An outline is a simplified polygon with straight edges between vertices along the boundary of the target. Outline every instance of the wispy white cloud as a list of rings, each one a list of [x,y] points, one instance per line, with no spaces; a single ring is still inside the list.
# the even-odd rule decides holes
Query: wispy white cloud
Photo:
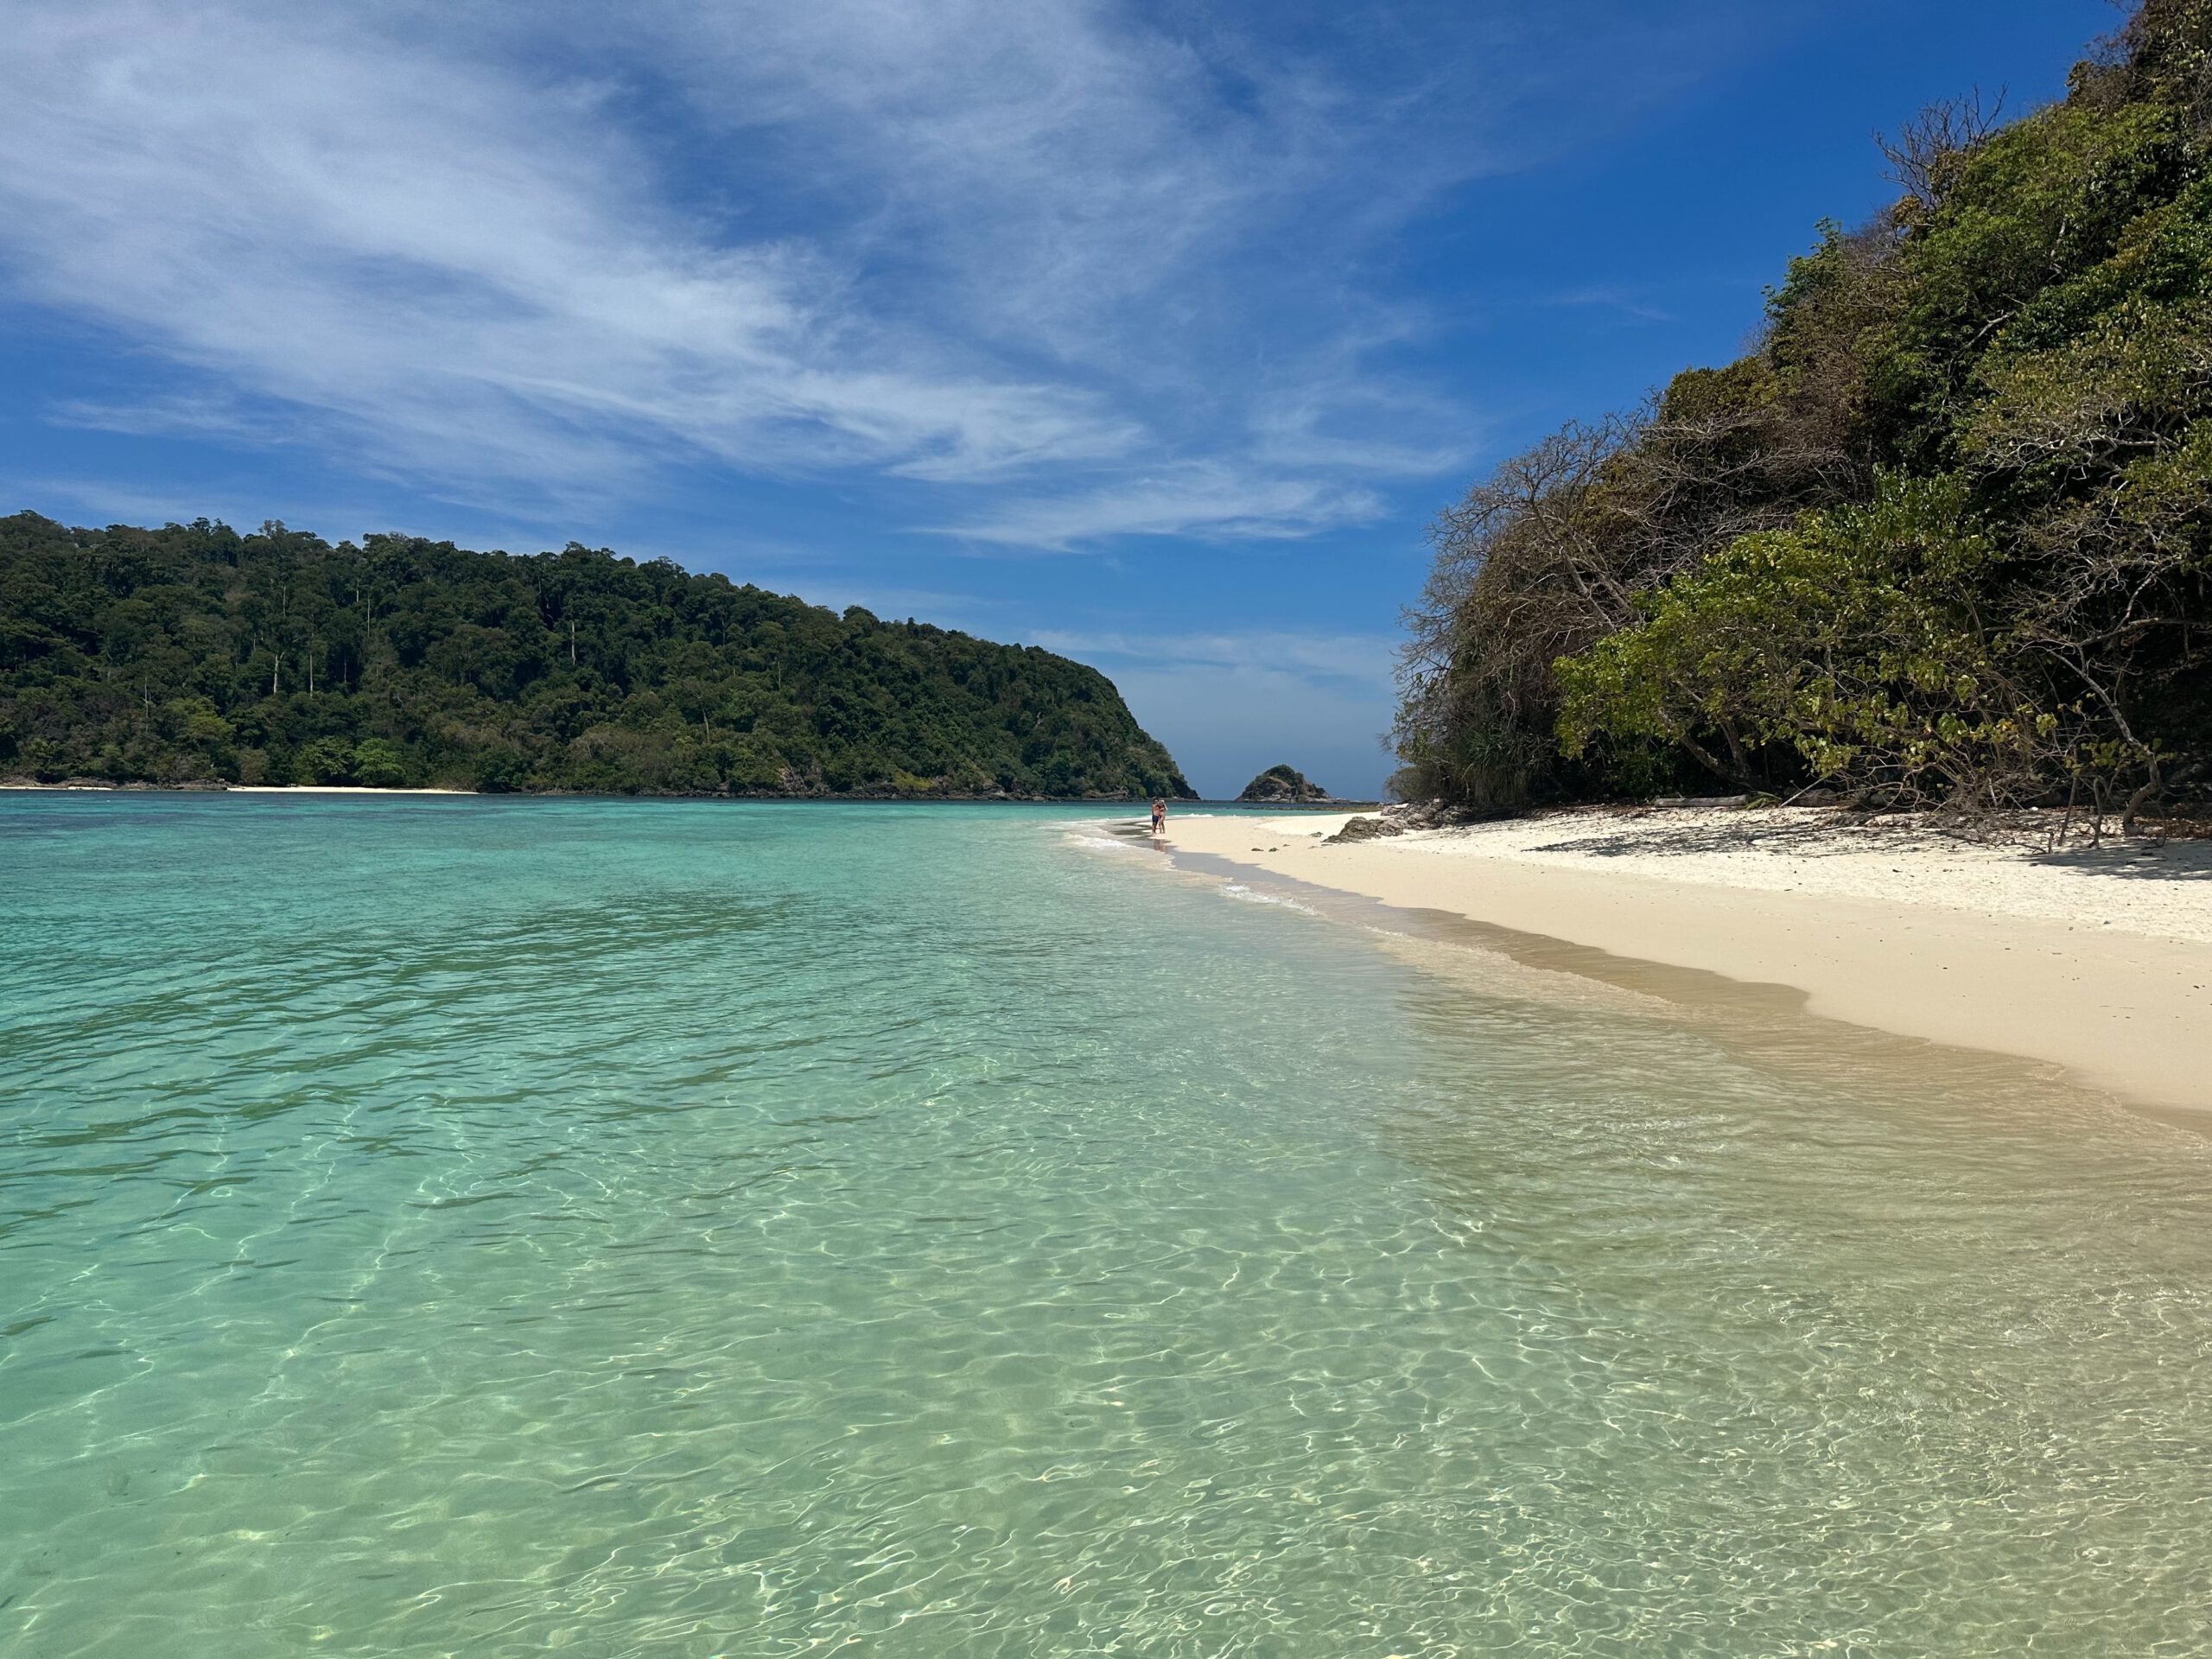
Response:
[[[894,262],[901,279],[986,336],[1047,349],[1061,362],[1119,342],[1095,332],[1102,316],[1185,270],[1196,252],[1235,243],[1259,207],[1314,171],[1313,127],[1281,110],[1225,103],[1209,66],[1190,43],[1137,25],[1123,7],[1088,0],[1040,6],[1026,0],[822,0],[814,4],[657,5],[648,9],[702,121],[733,135],[770,134],[805,155],[810,179],[855,193],[868,204],[857,229],[871,252]]]
[[[123,402],[82,397],[62,397],[49,400],[42,410],[53,424],[139,435],[251,437],[263,441],[271,436],[265,416],[257,417],[235,394],[218,387],[191,392],[156,392]]]
[[[1386,691],[1392,684],[1398,640],[1395,635],[1325,633],[1294,630],[1259,630],[1245,632],[1152,633],[1113,632],[1047,631],[1036,636],[1035,643],[1052,651],[1087,658],[1141,661],[1162,669],[1225,669],[1334,680]]]
[[[608,115],[604,89],[534,81],[330,10],[106,4],[12,10],[10,53],[0,58],[0,198],[13,283],[21,294],[106,322],[293,418],[302,410],[389,467],[566,489],[621,486],[671,447],[753,470],[893,464],[944,477],[979,476],[1039,460],[1097,459],[1128,448],[1134,429],[1082,389],[1006,375],[861,312],[818,251],[791,238],[715,246],[657,201],[650,161]],[[138,412],[143,423],[177,418],[174,399]]]
[[[1064,494],[1000,499],[973,518],[927,529],[966,541],[1020,549],[1065,553],[1110,537],[1177,536],[1214,540],[1288,539],[1378,517],[1383,509],[1379,496],[1366,489],[1314,477],[1282,476],[1218,462],[1192,462],[1154,474],[1126,477],[1100,487]]]
[[[1636,290],[1610,286],[1588,286],[1562,291],[1547,297],[1541,303],[1556,308],[1573,309],[1596,309],[1611,311],[1639,321],[1668,323],[1676,320],[1673,315]]]
[[[305,8],[283,1],[0,0],[0,273],[16,296],[95,322],[180,373],[58,404],[54,417],[130,430],[306,445],[356,478],[402,477],[489,512],[563,517],[590,503],[646,497],[675,466],[779,478],[857,477],[932,498],[917,515],[981,544],[1064,550],[1122,537],[1296,537],[1376,517],[1387,486],[1460,464],[1477,428],[1465,407],[1377,357],[1405,351],[1433,321],[1386,302],[1363,272],[1368,248],[1459,179],[1514,164],[1590,110],[1619,108],[1663,81],[1665,21],[1627,30],[1556,68],[1579,0],[1540,16],[1517,5],[1141,10],[1120,0],[646,0],[616,11],[581,0],[435,7],[413,0]],[[1548,124],[1519,118],[1539,95],[1557,104]]]

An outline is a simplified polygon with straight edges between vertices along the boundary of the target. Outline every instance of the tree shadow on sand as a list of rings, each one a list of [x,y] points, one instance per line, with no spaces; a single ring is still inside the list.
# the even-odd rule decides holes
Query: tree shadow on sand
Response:
[[[1810,816],[1800,822],[1720,818],[1710,823],[1684,824],[1679,817],[1629,810],[1593,824],[1586,819],[1558,840],[1530,846],[1529,851],[1599,857],[1674,856],[1757,852],[1814,858],[1974,848],[2010,849],[2032,862],[2092,874],[2137,879],[2212,880],[2212,836],[2091,841],[2088,828],[2077,817],[2065,844],[2053,847],[2058,815],[2028,814],[2015,821],[1974,825],[1971,830],[1903,817],[1876,818]]]
[[[2107,842],[2101,846],[2080,846],[2037,853],[2031,861],[2098,875],[2139,879],[2212,880],[2212,839],[2200,838],[2149,842]]]
[[[1603,830],[1596,827],[1528,849],[1530,852],[1574,854],[1599,857],[1690,855],[1753,851],[1811,856],[1847,855],[1874,850],[1905,850],[1939,844],[1952,838],[1915,824],[1885,823],[1878,827],[1823,818],[1798,823],[1725,821],[1687,826],[1676,819],[1641,820],[1642,815],[1630,813],[1610,820]]]

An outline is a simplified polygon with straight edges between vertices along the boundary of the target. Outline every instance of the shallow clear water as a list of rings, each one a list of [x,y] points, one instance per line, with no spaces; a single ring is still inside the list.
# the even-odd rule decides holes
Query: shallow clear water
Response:
[[[2199,1654],[2212,1649],[2212,1141],[2004,1066],[1784,1021],[1763,1031],[1484,990],[1344,925],[1116,848],[1059,810],[571,801],[22,796],[0,803],[0,1648],[13,1656],[596,1655]]]

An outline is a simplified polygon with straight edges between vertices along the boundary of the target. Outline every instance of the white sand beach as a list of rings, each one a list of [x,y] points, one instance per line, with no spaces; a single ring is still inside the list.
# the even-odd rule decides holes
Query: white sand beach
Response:
[[[1325,842],[1351,815],[1175,815],[1169,844],[1397,906],[1435,910],[1637,958],[1802,990],[1810,1013],[1914,1037],[2030,1058],[2063,1067],[2088,1083],[2145,1103],[2212,1109],[2212,841],[2113,843],[2050,854],[2025,841],[1971,842],[1902,820],[1869,820],[1819,810],[1584,809],[1332,846]]]

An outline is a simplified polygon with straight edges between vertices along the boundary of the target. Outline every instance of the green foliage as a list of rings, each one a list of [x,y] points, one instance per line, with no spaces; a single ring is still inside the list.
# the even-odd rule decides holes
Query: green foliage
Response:
[[[2143,800],[2212,766],[2212,668],[2204,623],[2212,581],[2212,0],[2149,0],[2100,57],[2077,68],[2066,101],[1994,128],[1971,99],[1938,106],[1885,146],[1907,196],[1859,231],[1831,225],[1770,295],[1768,330],[1755,353],[1723,370],[1687,372],[1635,420],[1569,430],[1511,463],[1440,521],[1438,570],[1414,620],[1398,737],[1414,782],[1475,802],[1633,792],[1687,771],[1758,789],[1827,780],[1883,797],[1970,805],[2089,795]],[[1598,429],[1613,434],[1593,465],[1565,465]]]
[[[518,557],[390,536],[334,546],[275,524],[245,537],[219,524],[85,531],[22,512],[0,521],[0,772],[164,783],[206,780],[680,793],[1126,798],[1192,792],[1165,751],[1138,728],[1110,683],[1091,668],[1045,652],[849,610],[842,615],[659,560],[640,563],[573,544],[562,552]]]
[[[1869,423],[1888,455],[1908,465],[1942,466],[1955,459],[1950,440],[1968,398],[1968,381],[1991,338],[2049,293],[2096,272],[2119,251],[2136,220],[2168,203],[2196,175],[2196,162],[2174,112],[2159,105],[2128,105],[2111,112],[2062,105],[1993,135],[1961,164],[1958,185],[1933,212],[1901,214],[1897,312],[1869,341]]]
[[[1732,756],[1783,744],[1795,749],[1815,778],[1883,783],[1900,791],[1977,798],[2047,751],[2058,734],[2058,716],[2036,707],[2017,641],[1995,635],[1974,603],[2000,556],[1970,518],[1962,480],[1887,479],[1872,505],[1806,514],[1794,528],[1744,537],[1645,598],[1645,619],[1559,665],[1564,698],[1559,731],[1568,753],[1581,754],[1597,737],[1696,742],[1702,733],[1723,734]]]

